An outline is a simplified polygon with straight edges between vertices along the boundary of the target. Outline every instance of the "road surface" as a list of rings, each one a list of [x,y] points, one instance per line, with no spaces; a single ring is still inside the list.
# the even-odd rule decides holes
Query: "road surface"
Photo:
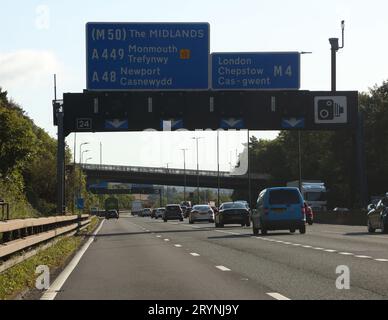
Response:
[[[183,222],[175,221],[164,222],[160,220],[122,215],[119,220],[105,220],[95,239],[65,282],[55,299],[159,299],[165,300],[250,299],[388,299],[388,235],[366,233],[366,227],[315,224],[308,227],[306,235],[292,234],[285,232],[269,232],[268,236],[253,236],[251,228],[236,226],[227,226],[221,229],[214,228],[214,224],[202,223],[190,225],[187,220]],[[336,273],[337,266],[347,266],[350,271],[350,289],[337,289],[336,280],[341,274]]]

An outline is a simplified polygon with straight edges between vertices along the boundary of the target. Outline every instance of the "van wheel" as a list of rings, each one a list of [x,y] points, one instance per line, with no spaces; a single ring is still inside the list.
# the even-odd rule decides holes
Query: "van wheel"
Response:
[[[251,224],[250,221],[247,221],[245,225],[247,226],[245,227],[250,227]]]
[[[293,228],[291,228],[290,231],[290,233],[295,233],[296,230]]]
[[[256,237],[259,233],[259,228],[255,228],[253,225],[253,233]]]
[[[388,232],[388,223],[384,223],[384,221],[381,221],[382,226],[381,229],[382,229],[382,233],[387,234]]]
[[[169,220],[165,219],[164,218],[164,222],[167,222]]]
[[[263,235],[267,235],[268,232],[266,231],[268,230],[262,227],[261,230],[261,234]]]
[[[194,224],[194,220],[193,222],[190,218],[189,223],[190,224]]]
[[[182,217],[180,220],[179,218],[180,222],[182,222],[184,221]]]
[[[306,226],[304,225],[302,226],[301,226],[299,230],[300,234],[305,234],[306,232]]]
[[[370,233],[374,233],[376,229],[372,227],[369,220],[368,221],[368,232]]]

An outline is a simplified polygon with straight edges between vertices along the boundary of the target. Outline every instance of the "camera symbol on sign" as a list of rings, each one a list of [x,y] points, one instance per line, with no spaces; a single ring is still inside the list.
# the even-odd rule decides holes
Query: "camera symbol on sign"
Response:
[[[329,123],[347,123],[347,104],[346,97],[315,97],[315,123],[320,123],[324,124]]]

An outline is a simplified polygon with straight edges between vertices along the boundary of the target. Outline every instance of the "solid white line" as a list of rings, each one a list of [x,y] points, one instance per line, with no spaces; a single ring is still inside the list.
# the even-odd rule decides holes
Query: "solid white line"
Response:
[[[292,300],[278,293],[268,293],[266,294],[272,297],[277,300]]]
[[[222,271],[231,271],[231,269],[227,268],[224,266],[217,266],[215,267]]]
[[[179,244],[175,244],[174,246],[179,248],[183,246]]]
[[[201,256],[199,254],[195,253],[191,253],[189,254],[196,257]]]
[[[355,255],[355,257],[365,259],[372,259],[372,257],[371,256],[359,255]]]
[[[97,233],[99,232],[103,225],[105,220],[102,220],[100,225],[89,239],[84,245],[76,254],[69,264],[65,268],[59,276],[55,280],[51,286],[45,292],[39,300],[54,300],[56,296],[68,278],[72,272],[76,267],[84,254],[93,242]]]

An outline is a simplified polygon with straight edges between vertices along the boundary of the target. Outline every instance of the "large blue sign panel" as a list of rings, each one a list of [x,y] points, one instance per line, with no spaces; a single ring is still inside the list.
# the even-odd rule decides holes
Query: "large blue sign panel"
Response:
[[[253,89],[257,90],[282,89],[300,89],[300,54],[297,52],[265,52],[261,53],[212,53],[212,89],[235,90]]]
[[[209,89],[209,45],[210,41],[209,34],[209,23],[87,23],[86,27],[87,83],[87,90],[162,90]]]

